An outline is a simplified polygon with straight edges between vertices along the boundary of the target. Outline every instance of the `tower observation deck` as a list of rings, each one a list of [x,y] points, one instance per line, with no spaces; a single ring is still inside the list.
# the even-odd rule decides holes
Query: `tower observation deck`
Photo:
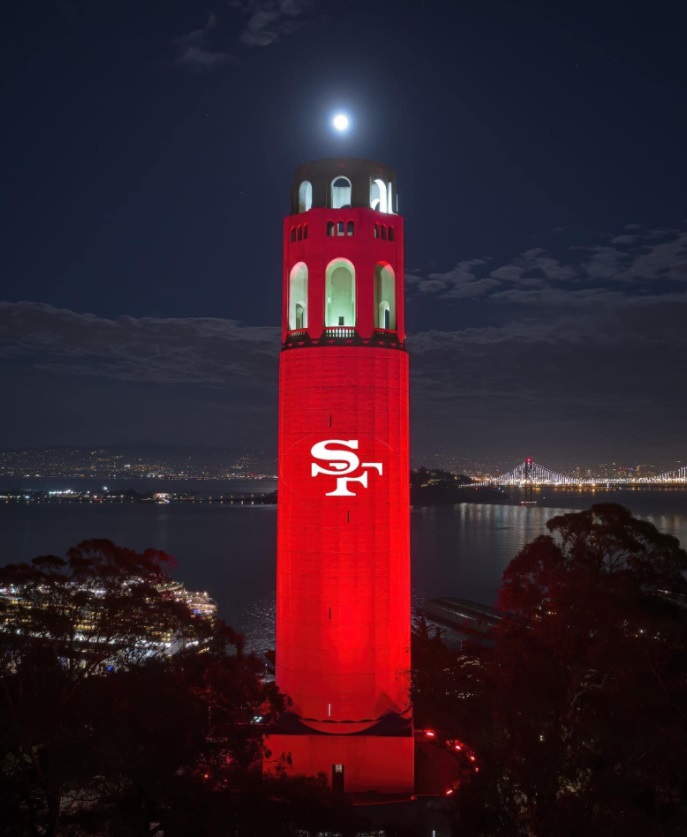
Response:
[[[410,696],[410,630],[408,358],[405,348],[403,280],[403,222],[397,211],[396,175],[386,166],[365,160],[337,159],[309,163],[297,168],[291,194],[291,213],[284,221],[283,305],[279,395],[279,470],[276,680],[294,703],[268,738],[271,770],[283,754],[291,758],[282,764],[289,772],[310,775],[325,773],[334,786],[352,792],[413,793],[413,742]]]

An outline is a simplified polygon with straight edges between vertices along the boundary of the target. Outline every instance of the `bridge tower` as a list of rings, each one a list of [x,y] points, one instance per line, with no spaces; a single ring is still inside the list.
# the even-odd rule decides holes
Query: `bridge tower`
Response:
[[[288,773],[325,776],[334,787],[352,792],[412,793],[414,745],[409,693],[410,637],[408,358],[405,348],[403,278],[403,220],[397,212],[396,175],[385,165],[358,159],[335,159],[307,163],[296,170],[291,193],[291,211],[283,227],[283,343],[280,361],[276,683],[293,701],[291,708],[268,736],[268,772],[282,755],[289,754]]]

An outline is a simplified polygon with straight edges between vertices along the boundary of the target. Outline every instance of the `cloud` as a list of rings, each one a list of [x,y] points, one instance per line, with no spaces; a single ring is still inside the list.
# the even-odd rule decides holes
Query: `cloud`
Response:
[[[312,0],[234,0],[229,5],[241,11],[248,17],[240,36],[241,43],[248,47],[265,47],[272,44],[284,36],[290,34],[309,22],[309,14],[314,10],[316,3]]]
[[[628,451],[659,442],[678,449],[684,439],[683,419],[687,397],[679,372],[687,355],[687,294],[676,292],[624,299],[619,304],[591,304],[584,317],[568,304],[545,316],[532,305],[502,324],[414,333],[409,339],[414,434],[419,447],[434,451],[438,440],[460,447],[466,442],[488,450],[496,446],[555,451],[562,439],[566,448],[623,444]],[[163,415],[165,439],[192,442],[221,441],[227,435],[257,446],[274,435],[280,329],[208,317],[181,318],[129,317],[110,319],[33,302],[0,302],[0,375],[14,393],[6,430],[27,444],[50,431],[61,439],[154,438]]]
[[[244,19],[238,35],[238,43],[246,47],[265,47],[290,34],[310,22],[317,4],[316,0],[230,0],[228,6],[243,15]],[[237,60],[237,56],[227,51],[213,48],[210,43],[216,35],[218,26],[218,18],[214,12],[209,12],[205,25],[176,38],[170,42],[176,53],[173,64],[195,71],[204,71],[216,69],[226,64]]]
[[[215,14],[210,12],[205,26],[194,30],[173,40],[170,44],[177,50],[174,64],[198,71],[214,69],[232,60],[232,56],[228,53],[211,49],[208,45],[211,34],[217,25],[217,18]]]
[[[137,318],[126,316],[113,320],[33,302],[0,303],[0,357],[7,359],[25,359],[35,368],[61,375],[105,377],[122,381],[201,385],[208,387],[239,385],[250,389],[267,384],[274,386],[280,342],[279,328],[246,326],[235,321],[212,318],[167,319],[147,317]]]
[[[665,230],[641,230],[632,225],[634,232],[611,237],[608,244],[591,247],[579,247],[575,249],[589,254],[580,266],[583,273],[592,278],[611,281],[637,284],[654,282],[663,280],[676,281],[687,281],[687,231],[669,229]]]
[[[446,272],[433,272],[424,276],[417,269],[409,277],[409,290],[446,300],[470,299],[491,303],[554,308],[595,306],[601,304],[617,304],[637,298],[661,296],[673,292],[676,283],[687,283],[687,230],[646,230],[634,224],[626,227],[623,233],[605,237],[601,244],[575,246],[553,254],[542,248],[528,249],[506,263],[494,266],[492,258],[484,257],[459,261],[454,269]]]
[[[687,304],[681,313],[666,321],[665,309],[633,310],[620,319],[613,313],[601,313],[589,322],[569,314],[555,319],[511,322],[501,327],[471,328],[452,332],[430,331],[411,336],[407,342],[411,355],[413,416],[422,444],[430,450],[436,447],[432,439],[463,440],[463,444],[483,446],[486,450],[504,446],[516,451],[519,445],[576,450],[619,446],[639,457],[649,446],[671,442],[677,451],[683,446],[682,416],[687,408],[687,391],[676,381],[675,364],[687,356],[687,334],[671,330],[687,313]]]

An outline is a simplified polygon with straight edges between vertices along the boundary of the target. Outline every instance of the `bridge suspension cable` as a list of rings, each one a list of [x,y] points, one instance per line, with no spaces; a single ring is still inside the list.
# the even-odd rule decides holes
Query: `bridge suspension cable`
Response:
[[[529,485],[579,485],[582,481],[578,478],[557,472],[539,464],[530,459],[526,459],[510,471],[488,482],[498,485],[522,486]]]
[[[683,466],[679,468],[671,471],[667,471],[652,479],[652,482],[673,483],[687,483],[687,466]]]

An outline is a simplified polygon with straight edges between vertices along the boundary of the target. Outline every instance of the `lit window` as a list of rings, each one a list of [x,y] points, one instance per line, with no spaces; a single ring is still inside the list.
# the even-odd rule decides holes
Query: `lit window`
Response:
[[[307,328],[307,306],[308,284],[308,269],[304,262],[299,262],[291,269],[289,280],[289,309],[288,326],[289,330],[303,329]]]
[[[310,210],[312,206],[312,184],[308,181],[302,181],[299,187],[299,212],[304,212]]]
[[[376,328],[388,330],[396,330],[395,289],[395,274],[390,265],[385,263],[378,263],[375,268],[375,310]]]
[[[332,182],[331,193],[331,206],[335,209],[345,208],[351,205],[351,182],[345,177],[338,177]]]
[[[372,182],[370,192],[370,207],[384,213],[388,212],[387,193],[387,188],[385,183],[381,179],[377,179]]]
[[[325,280],[325,326],[355,326],[355,271],[352,263],[345,259],[336,259],[327,265]]]

